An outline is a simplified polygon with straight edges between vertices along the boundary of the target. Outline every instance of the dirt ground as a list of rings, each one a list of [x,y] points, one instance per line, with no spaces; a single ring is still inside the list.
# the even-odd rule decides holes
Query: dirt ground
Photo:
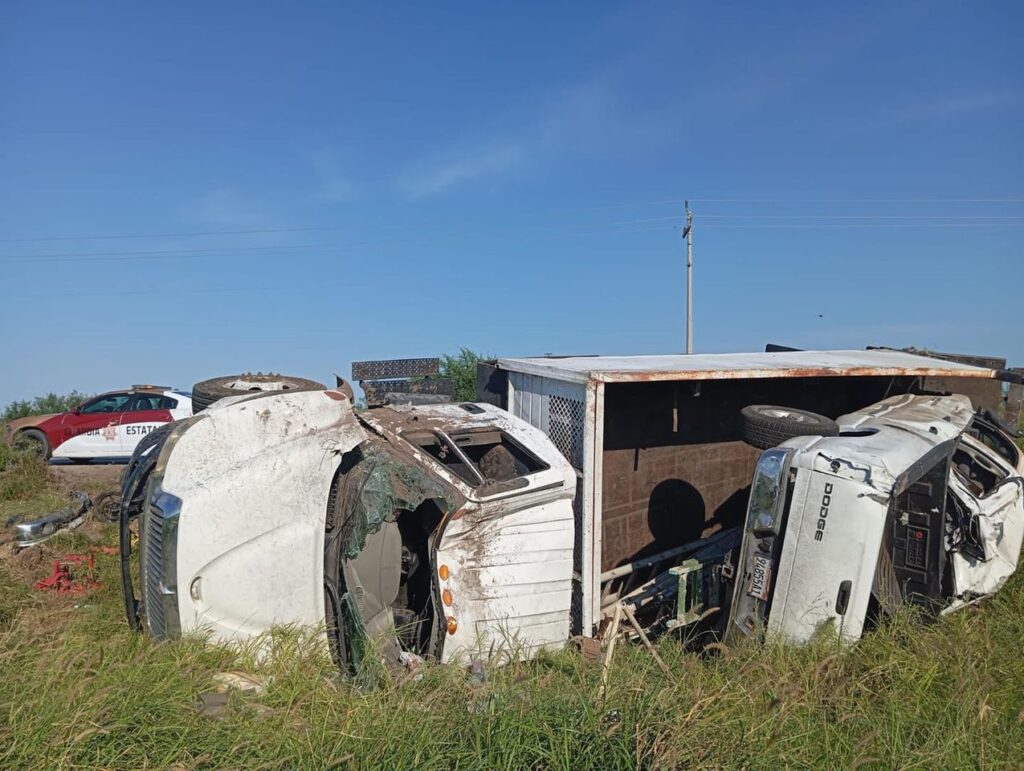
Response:
[[[50,465],[49,470],[59,491],[65,493],[75,490],[79,490],[89,493],[92,497],[108,490],[118,490],[120,475],[125,466],[118,464],[111,464],[93,465]]]
[[[94,500],[102,493],[119,490],[120,474],[125,466],[110,464],[85,465],[50,465],[48,469],[50,478],[49,490],[34,499],[11,504],[0,512],[0,560],[9,566],[13,574],[31,574],[43,563],[48,561],[56,549],[60,549],[60,539],[49,542],[20,551],[14,547],[14,530],[6,525],[10,522],[38,518],[69,505],[68,493],[81,490]],[[90,513],[85,516],[82,523],[68,532],[78,533],[90,543],[97,543],[105,539],[113,525],[99,520]]]

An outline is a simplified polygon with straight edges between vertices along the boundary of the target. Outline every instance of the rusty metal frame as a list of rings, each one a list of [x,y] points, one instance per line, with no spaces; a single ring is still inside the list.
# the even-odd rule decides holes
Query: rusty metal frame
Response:
[[[698,354],[666,356],[538,358],[520,358],[498,359],[499,368],[570,382],[583,383],[594,381],[610,383],[821,377],[898,377],[956,377],[986,379],[1001,379],[1005,377],[999,370],[934,359],[899,351],[885,351],[877,350],[775,352],[734,354]],[[808,362],[797,365],[784,364],[787,360],[800,359]],[[625,359],[633,360],[635,367],[621,368]],[[856,363],[857,359],[878,361],[876,363]]]
[[[584,585],[589,588],[589,599],[584,597],[582,617],[582,627],[585,634],[593,634],[601,617],[601,581],[603,518],[603,468],[605,384],[601,382],[587,383],[584,417],[584,468],[590,471],[589,485],[585,478],[583,487],[584,497],[582,512],[583,531],[582,535],[584,544],[582,564]]]
[[[425,358],[391,359],[352,362],[352,379],[357,381],[394,379],[401,378],[434,376],[439,373],[439,358]]]

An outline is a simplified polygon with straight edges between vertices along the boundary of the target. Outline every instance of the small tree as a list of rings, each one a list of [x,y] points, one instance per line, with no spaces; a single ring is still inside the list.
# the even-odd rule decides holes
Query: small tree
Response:
[[[481,360],[486,358],[466,348],[461,348],[457,355],[440,355],[440,375],[453,383],[453,398],[457,401],[476,401],[477,395],[477,363]]]
[[[51,392],[30,400],[20,400],[12,402],[5,408],[0,416],[0,424],[28,416],[64,412],[91,397],[75,390],[65,395],[59,395]]]

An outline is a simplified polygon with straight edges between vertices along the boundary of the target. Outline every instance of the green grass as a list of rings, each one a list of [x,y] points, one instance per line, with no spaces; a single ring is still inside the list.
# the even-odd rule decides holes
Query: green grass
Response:
[[[31,582],[50,572],[47,554],[87,549],[85,537],[74,532],[47,543],[35,566],[9,557],[0,562],[0,768],[177,768],[585,769],[590,768],[1020,768],[1024,757],[1024,576],[1017,576],[992,600],[929,625],[906,614],[847,650],[826,639],[806,648],[747,646],[704,658],[685,652],[677,641],[663,638],[657,646],[672,670],[665,676],[641,647],[618,645],[605,699],[598,698],[599,669],[568,650],[531,662],[489,669],[487,682],[475,684],[463,668],[428,666],[421,681],[386,682],[365,691],[340,678],[320,649],[296,632],[279,631],[270,636],[275,655],[259,663],[252,654],[208,646],[197,640],[158,644],[129,632],[122,615],[115,555],[96,555],[102,588],[70,599],[29,589]],[[214,673],[239,668],[272,679],[262,697],[235,696],[216,718],[200,714],[195,705],[200,694],[214,690]]]
[[[11,515],[20,513],[18,503],[28,504],[30,507],[41,500],[59,498],[52,488],[50,474],[46,463],[30,450],[14,447],[3,438],[0,438],[0,525]]]

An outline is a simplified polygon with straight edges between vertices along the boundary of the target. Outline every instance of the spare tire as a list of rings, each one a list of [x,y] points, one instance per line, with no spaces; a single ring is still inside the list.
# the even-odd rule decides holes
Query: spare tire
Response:
[[[743,422],[743,440],[758,449],[770,449],[791,438],[798,436],[835,436],[839,434],[839,427],[836,422],[825,416],[811,412],[788,407],[769,405],[750,405],[741,410]]]
[[[192,399],[193,413],[197,413],[223,398],[261,392],[301,391],[306,390],[326,390],[327,386],[318,382],[302,378],[270,373],[247,373],[238,375],[218,377],[197,383],[192,389]]]

